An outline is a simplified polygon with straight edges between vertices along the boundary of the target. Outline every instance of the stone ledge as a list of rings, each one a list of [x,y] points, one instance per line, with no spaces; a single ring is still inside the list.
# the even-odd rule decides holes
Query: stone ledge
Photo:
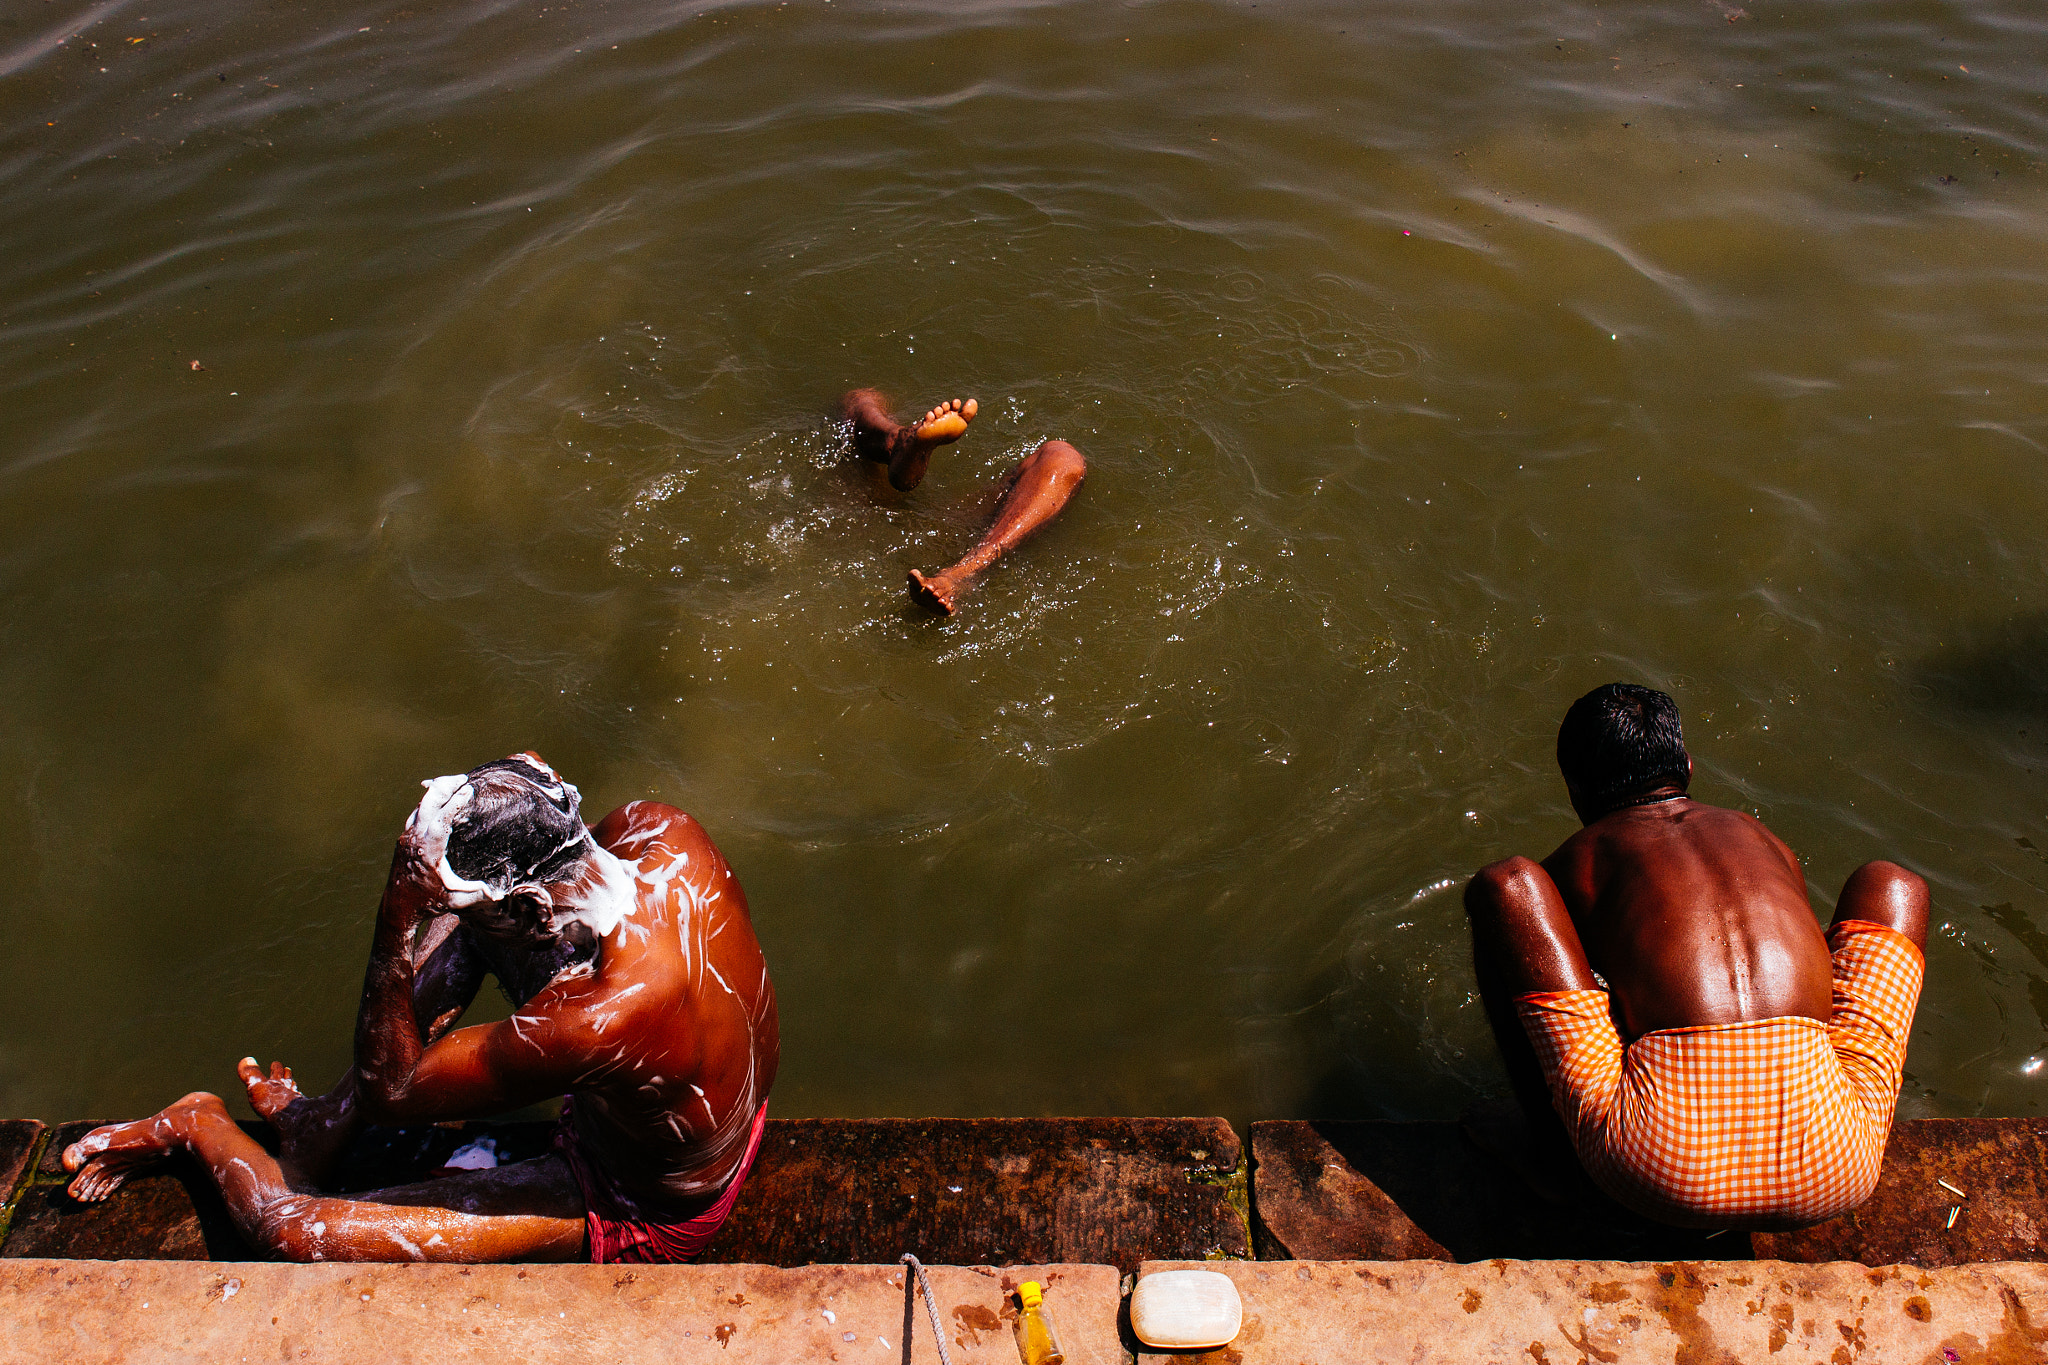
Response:
[[[1454,1122],[1341,1122],[1267,1121],[1251,1124],[1253,1206],[1260,1259],[1478,1261],[1492,1258],[1634,1260],[1743,1257],[1750,1250],[1743,1236],[1671,1228],[1634,1215],[1586,1186],[1586,1197],[1563,1204],[1546,1203],[1499,1161],[1480,1151]]]
[[[1842,1217],[1794,1233],[1751,1234],[1757,1256],[1804,1262],[1852,1260],[1873,1264],[1905,1263],[1934,1267],[1984,1262],[2048,1260],[2042,1236],[2048,1232],[2048,1119],[1918,1119],[1893,1125],[1878,1186],[1864,1206]],[[1941,1185],[1942,1179],[1964,1192],[1963,1198]],[[1958,1210],[1953,1226],[1948,1221],[1950,1210]]]
[[[732,1216],[698,1263],[808,1264],[890,1262],[906,1251],[938,1264],[1071,1262],[1115,1265],[1129,1272],[1143,1259],[1251,1255],[1249,1232],[1241,1204],[1243,1156],[1237,1135],[1222,1118],[769,1120],[757,1163]],[[131,1181],[101,1205],[78,1205],[62,1192],[61,1148],[95,1125],[86,1121],[57,1126],[18,1205],[0,1258],[252,1260],[204,1174],[183,1158]],[[340,1172],[342,1189],[363,1189],[415,1180],[472,1137],[490,1133],[510,1160],[546,1152],[551,1124],[472,1125],[371,1131]],[[260,1140],[268,1130],[244,1124]]]
[[[929,1119],[797,1120],[769,1123],[756,1165],[731,1218],[700,1259],[787,1265],[839,1261],[886,1261],[906,1251],[945,1264],[1058,1261],[1109,1264],[1128,1271],[1169,1244],[1177,1258],[1251,1254],[1248,1228],[1223,1181],[1242,1165],[1242,1149],[1234,1130],[1221,1118],[1144,1119],[1080,1118],[1072,1119]]]
[[[796,1269],[761,1266],[451,1266],[16,1260],[0,1264],[0,1365],[88,1365],[144,1359],[164,1365],[215,1365],[242,1360],[330,1365],[503,1365],[509,1361],[599,1361],[621,1365],[785,1365],[797,1361],[862,1365],[938,1365],[923,1299],[907,1304],[903,1266],[825,1265]],[[1071,1365],[1119,1365],[1126,1359],[1117,1335],[1120,1272],[1109,1266],[1057,1265],[1002,1268],[927,1267],[957,1365],[1016,1365],[1011,1290],[1026,1278],[1044,1281]],[[904,1330],[908,1306],[916,1307],[908,1353]]]
[[[1148,1352],[1134,1343],[1140,1365],[1296,1365],[1300,1362],[1406,1362],[1410,1365],[1573,1365],[1590,1360],[1606,1365],[1841,1365],[1849,1361],[1930,1362],[1934,1365],[2011,1365],[2048,1359],[2048,1266],[2012,1263],[1935,1270],[1846,1264],[1810,1265],[1768,1261],[1632,1263],[1580,1261],[1520,1262],[1498,1260],[1466,1265],[1439,1262],[1147,1263],[1138,1274],[1170,1269],[1211,1269],[1231,1276],[1244,1303],[1244,1326],[1231,1346],[1210,1352]]]
[[[1810,1263],[1841,1261],[1935,1267],[1991,1262],[2048,1260],[2048,1118],[1902,1120],[1893,1127],[1879,1184],[1869,1201],[1853,1213],[1799,1232],[1710,1235],[1665,1227],[1636,1216],[1593,1192],[1568,1204],[1547,1204],[1449,1122],[1257,1122],[1250,1131],[1255,1239],[1260,1259],[1477,1261],[1489,1258],[1655,1260],[1756,1257]],[[1942,1178],[1969,1195],[1961,1199],[1938,1183]],[[1961,1207],[1953,1227],[1946,1217]]]

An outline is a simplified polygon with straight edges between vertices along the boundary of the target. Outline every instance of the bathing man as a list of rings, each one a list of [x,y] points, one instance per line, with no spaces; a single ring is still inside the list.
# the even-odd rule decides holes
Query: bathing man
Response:
[[[978,543],[952,567],[932,575],[909,570],[909,591],[922,605],[949,616],[982,572],[1061,512],[1086,473],[1086,462],[1078,450],[1065,440],[1046,440],[1001,479],[993,521]],[[952,400],[931,409],[913,425],[897,424],[889,415],[887,398],[874,389],[849,391],[841,400],[841,416],[852,424],[854,451],[863,458],[886,463],[891,485],[902,492],[913,488],[921,481],[935,447],[958,440],[978,411],[977,400]]]
[[[780,1049],[774,996],[740,885],[700,825],[672,806],[633,801],[586,830],[577,790],[531,753],[433,781],[400,838],[378,914],[348,1075],[326,1096],[302,1096],[283,1065],[239,1064],[251,1104],[280,1137],[276,1160],[240,1130],[216,1096],[195,1092],[148,1120],[99,1128],[62,1154],[76,1199],[104,1199],[133,1169],[183,1149],[205,1164],[249,1244],[295,1261],[688,1260],[729,1215],[759,1145]],[[320,1194],[336,1159],[365,1123],[426,1123],[486,1116],[568,1094],[550,1156],[342,1198]],[[452,1030],[489,972],[517,1004],[503,1023]]]
[[[1571,706],[1558,735],[1557,757],[1582,828],[1541,864],[1517,856],[1482,869],[1465,890],[1482,990],[1525,1105],[1549,1099],[1588,1175],[1618,1201],[1662,1222],[1709,1228],[1780,1229],[1814,1223],[1857,1207],[1875,1187],[1900,1084],[1907,1040],[1922,980],[1929,893],[1921,878],[1888,862],[1869,862],[1849,876],[1825,938],[1815,923],[1800,865],[1790,849],[1750,815],[1697,803],[1686,795],[1693,767],[1670,696],[1619,682],[1594,690]]]

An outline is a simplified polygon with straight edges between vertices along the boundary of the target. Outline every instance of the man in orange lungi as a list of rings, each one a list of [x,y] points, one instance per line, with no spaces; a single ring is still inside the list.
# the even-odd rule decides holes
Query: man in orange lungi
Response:
[[[1690,1227],[1769,1229],[1806,1225],[1854,1209],[1874,1189],[1899,1089],[1907,1040],[1922,980],[1929,894],[1921,878],[1889,862],[1869,862],[1849,876],[1825,937],[1817,926],[1797,857],[1755,817],[1694,802],[1686,795],[1692,768],[1673,699],[1649,688],[1615,682],[1574,703],[1558,732],[1558,761],[1583,827],[1540,864],[1517,856],[1482,869],[1465,890],[1483,994],[1526,1105],[1547,1096],[1588,1175],[1617,1200],[1653,1218]]]

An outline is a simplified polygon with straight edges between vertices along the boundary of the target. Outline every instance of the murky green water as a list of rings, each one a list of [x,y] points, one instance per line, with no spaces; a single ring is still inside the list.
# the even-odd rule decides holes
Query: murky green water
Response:
[[[786,1042],[778,1114],[1157,1113],[1444,1116],[1499,1083],[1469,974],[1456,882],[1487,859],[1550,848],[1574,827],[1549,755],[1561,709],[1590,684],[1630,676],[1677,692],[1699,764],[1698,795],[1758,811],[1804,855],[1823,909],[1854,864],[1885,854],[1930,877],[1939,922],[1902,1112],[2040,1112],[2048,996],[2048,74],[2048,24],[2037,5],[1214,4],[298,5],[18,1],[0,13],[0,525],[0,857],[9,871],[11,960],[0,1024],[0,1113],[126,1115],[231,1079],[236,1056],[282,1057],[323,1082],[343,1064],[376,891],[418,780],[531,745],[580,783],[593,810],[655,794],[699,815],[745,879],[778,982]],[[994,476],[1050,434],[1082,447],[1092,475],[1064,518],[945,623],[908,608],[904,571],[943,565],[974,538]],[[860,382],[916,403],[978,395],[984,415],[908,497],[845,468],[829,404]]]

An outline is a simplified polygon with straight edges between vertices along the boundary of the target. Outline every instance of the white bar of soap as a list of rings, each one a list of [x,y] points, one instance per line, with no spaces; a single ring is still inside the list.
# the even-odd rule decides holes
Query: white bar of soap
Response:
[[[1194,1270],[1157,1271],[1138,1281],[1130,1298],[1130,1318],[1134,1334],[1145,1345],[1164,1348],[1210,1348],[1225,1345],[1239,1333],[1242,1319],[1242,1303],[1232,1279],[1218,1272]]]

